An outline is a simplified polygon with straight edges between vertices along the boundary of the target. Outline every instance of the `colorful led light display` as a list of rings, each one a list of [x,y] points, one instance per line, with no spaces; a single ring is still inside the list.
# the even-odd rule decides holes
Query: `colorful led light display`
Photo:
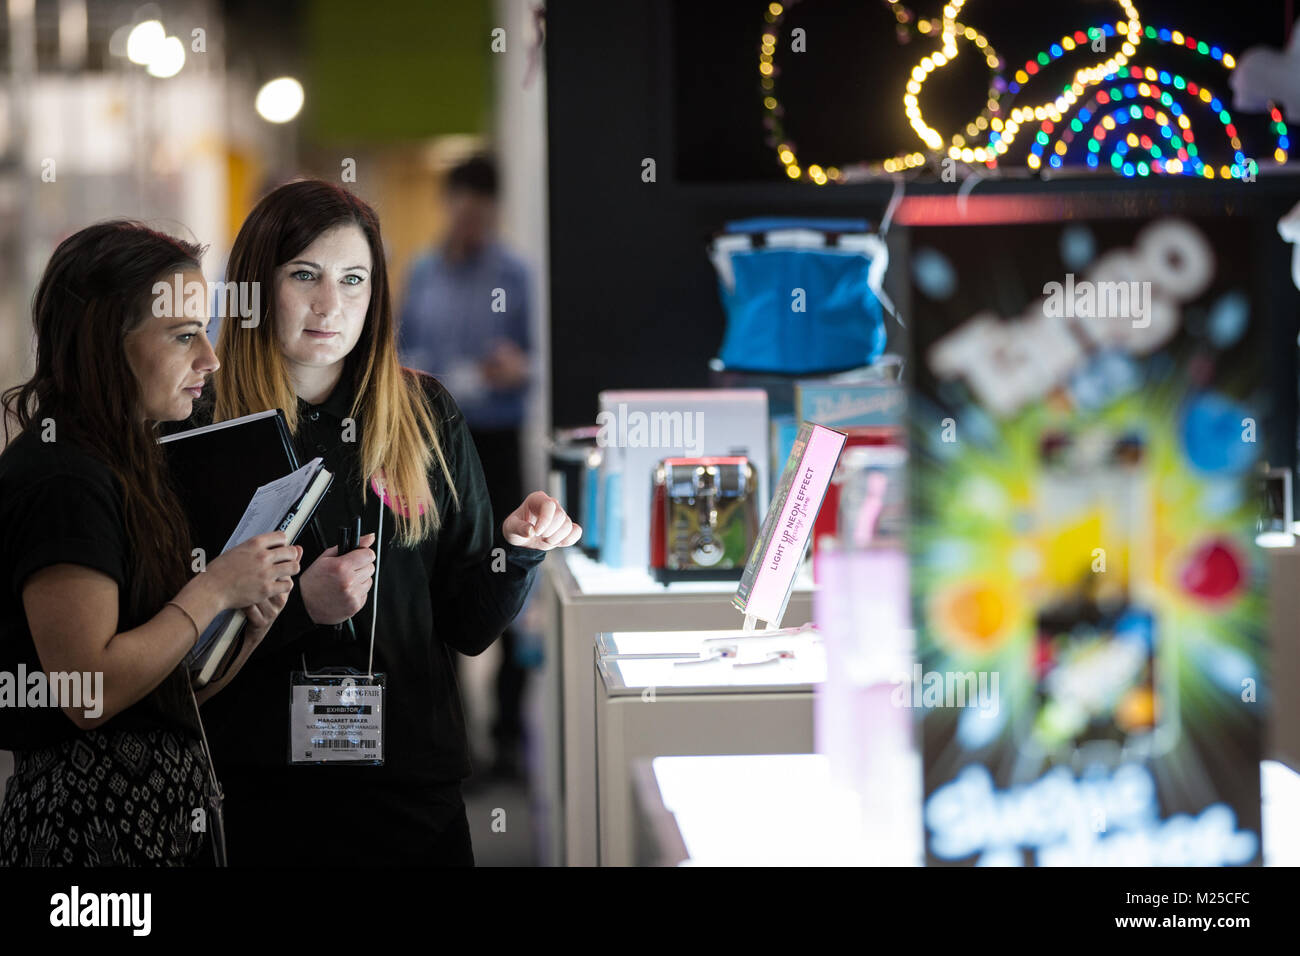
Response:
[[[1183,48],[1229,71],[1236,67],[1235,57],[1218,46],[1171,29],[1144,25],[1133,0],[1115,0],[1126,19],[1068,33],[1028,60],[1009,77],[1004,74],[1005,65],[986,35],[957,19],[967,0],[949,0],[941,18],[921,19],[898,0],[885,0],[896,20],[899,33],[939,41],[940,48],[922,57],[912,69],[902,98],[905,117],[925,148],[846,168],[800,161],[796,145],[785,129],[784,110],[776,94],[776,51],[780,31],[795,0],[770,4],[765,13],[767,25],[760,42],[759,68],[765,118],[782,165],[789,179],[824,184],[909,171],[943,158],[995,170],[1015,141],[1035,124],[1039,125],[1024,160],[1030,170],[1070,165],[1112,169],[1124,176],[1185,175],[1207,178],[1253,178],[1259,162],[1245,153],[1239,133],[1224,103],[1207,86],[1176,72],[1132,63],[1141,43]],[[920,101],[926,82],[971,47],[984,58],[991,74],[985,107],[960,130],[945,134],[928,123]],[[1033,105],[1015,105],[1035,78],[1062,58],[1101,53],[1105,60],[1078,68],[1056,96]],[[1206,110],[1214,113],[1232,150],[1232,162],[1214,165],[1199,154],[1191,129],[1192,116]],[[1288,161],[1289,134],[1279,109],[1270,103],[1270,128],[1275,140],[1269,158],[1280,165]],[[1138,98],[1154,101],[1137,112],[1099,109],[1113,102],[1131,101]],[[1114,139],[1109,135],[1117,126],[1151,126]],[[1080,138],[1086,123],[1095,120],[1090,140]],[[1120,39],[1119,51],[1106,55],[1114,38]],[[1131,151],[1140,150],[1145,158],[1132,159]],[[1072,148],[1087,140],[1087,148]]]

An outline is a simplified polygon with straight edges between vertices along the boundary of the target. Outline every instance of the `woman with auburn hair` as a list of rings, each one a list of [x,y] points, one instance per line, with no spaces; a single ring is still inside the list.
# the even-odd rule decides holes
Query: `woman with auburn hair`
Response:
[[[256,537],[207,564],[207,571],[188,580],[190,529],[169,484],[155,425],[186,418],[217,362],[204,334],[207,311],[153,296],[155,282],[203,283],[198,248],[131,222],[111,221],[88,227],[64,240],[51,256],[32,303],[37,352],[34,376],[2,395],[6,443],[0,464],[0,671],[29,676],[17,681],[22,710],[0,690],[0,747],[15,751],[15,767],[0,807],[0,865],[184,865],[206,861],[204,829],[214,835],[219,860],[220,800],[202,744],[198,702],[218,692],[256,647],[284,604],[302,553],[279,532]],[[183,661],[213,617],[227,608],[244,608],[250,622],[243,650],[223,681],[206,686],[196,701]],[[192,827],[197,810],[207,815],[205,828]],[[33,676],[46,691],[32,702]]]
[[[539,491],[527,496],[513,513],[494,519],[482,470],[467,426],[453,398],[432,376],[399,367],[383,243],[376,213],[358,197],[330,183],[307,180],[283,185],[258,202],[238,233],[228,263],[226,282],[258,283],[266,310],[256,323],[227,322],[221,327],[212,408],[195,414],[223,420],[277,406],[285,411],[300,459],[320,457],[337,478],[315,513],[327,535],[362,520],[361,547],[344,555],[308,546],[304,571],[279,624],[227,692],[207,706],[214,755],[226,788],[233,865],[473,864],[471,837],[459,785],[471,770],[452,653],[481,654],[518,613],[545,551],[577,542],[581,532],[554,499]],[[369,730],[333,735],[315,722],[310,701],[328,706],[348,693],[383,710]]]

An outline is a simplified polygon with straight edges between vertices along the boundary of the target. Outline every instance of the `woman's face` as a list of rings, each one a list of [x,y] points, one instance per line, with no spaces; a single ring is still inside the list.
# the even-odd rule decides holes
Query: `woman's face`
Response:
[[[206,377],[220,366],[206,335],[208,298],[206,281],[199,270],[187,269],[180,273],[182,290],[190,290],[177,297],[168,294],[163,300],[156,296],[150,301],[157,304],[142,322],[125,335],[124,346],[128,364],[137,379],[142,417],[152,421],[173,421],[186,419],[191,414],[194,400],[199,397]],[[159,280],[173,286],[173,276],[167,276]]]
[[[276,269],[275,335],[284,357],[291,367],[319,369],[330,368],[342,362],[355,346],[361,335],[372,292],[370,247],[360,226],[347,223],[325,231],[297,256]]]

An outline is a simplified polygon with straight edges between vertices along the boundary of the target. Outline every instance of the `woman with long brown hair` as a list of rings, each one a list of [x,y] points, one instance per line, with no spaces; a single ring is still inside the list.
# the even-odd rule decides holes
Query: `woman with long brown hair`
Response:
[[[347,554],[307,547],[304,571],[279,624],[227,692],[204,708],[227,795],[232,865],[472,864],[474,855],[459,783],[471,770],[452,653],[481,654],[517,614],[546,550],[571,544],[582,534],[552,497],[534,491],[510,515],[494,517],[475,446],[453,398],[433,377],[399,367],[383,243],[375,211],[356,196],[327,182],[299,180],[265,196],[246,219],[231,249],[226,282],[259,283],[265,310],[258,323],[224,322],[217,347],[223,369],[214,377],[215,419],[223,420],[271,407],[285,410],[301,458],[321,456],[338,477],[316,512],[327,534],[362,517],[362,547]],[[307,701],[334,699],[340,672],[349,692],[377,702],[385,716],[363,733],[330,736],[327,729],[303,730],[313,717],[287,690],[307,687]],[[337,627],[351,618],[354,631]]]
[[[189,579],[190,529],[171,490],[157,440],[156,423],[187,418],[217,360],[204,334],[208,311],[154,297],[155,283],[202,283],[198,247],[128,221],[111,221],[88,227],[63,240],[51,257],[32,302],[37,360],[33,377],[2,395],[6,445],[0,459],[0,747],[15,751],[15,767],[0,808],[0,865],[184,865],[206,861],[205,833],[219,834],[219,809],[202,746],[198,707],[182,662],[212,618],[227,608],[245,608],[250,622],[243,651],[226,679],[203,689],[202,698],[216,694],[254,650],[283,606],[302,552],[280,533],[259,536],[208,563],[206,572]],[[4,694],[25,673],[20,701]]]

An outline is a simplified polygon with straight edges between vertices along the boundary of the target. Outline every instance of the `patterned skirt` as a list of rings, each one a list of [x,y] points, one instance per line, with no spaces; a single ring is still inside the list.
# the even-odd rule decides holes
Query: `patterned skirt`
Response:
[[[90,730],[48,748],[16,753],[14,774],[8,781],[0,811],[0,866],[179,866],[211,864],[212,857],[208,842],[210,791],[206,762],[198,739],[163,729],[139,730]]]

